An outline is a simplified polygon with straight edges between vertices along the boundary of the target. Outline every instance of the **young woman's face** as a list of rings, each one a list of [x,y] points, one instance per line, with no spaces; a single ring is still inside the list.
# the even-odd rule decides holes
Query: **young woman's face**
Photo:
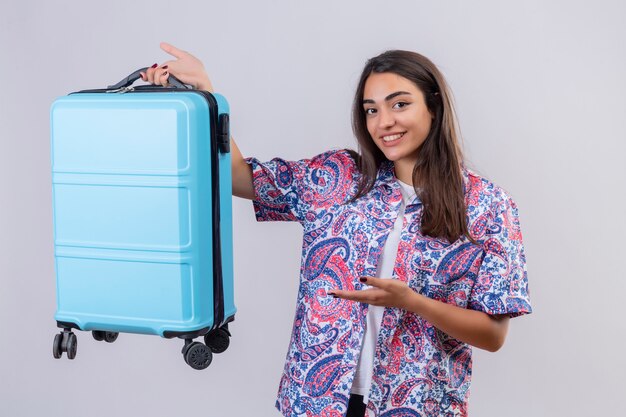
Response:
[[[388,160],[393,161],[396,168],[396,174],[402,180],[407,181],[398,175],[399,171],[411,173],[417,159],[418,151],[428,135],[431,126],[432,116],[426,105],[422,91],[411,81],[394,73],[372,73],[367,79],[364,87],[363,104],[366,117],[367,128],[373,140],[377,146],[384,154]]]

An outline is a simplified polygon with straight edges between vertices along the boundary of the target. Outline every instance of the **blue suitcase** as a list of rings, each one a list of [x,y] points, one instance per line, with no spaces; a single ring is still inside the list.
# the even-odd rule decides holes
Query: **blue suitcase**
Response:
[[[55,263],[57,290],[57,308],[55,319],[61,331],[54,337],[53,356],[59,359],[65,351],[70,360],[76,356],[77,338],[72,329],[90,331],[97,341],[113,342],[120,332],[147,334],[184,339],[183,357],[193,369],[206,369],[215,353],[223,352],[230,344],[228,323],[234,319],[232,239],[232,193],[228,103],[222,96],[188,88],[170,76],[173,87],[132,86],[142,68],[116,84],[105,89],[80,91],[58,99],[51,106],[51,145]],[[193,340],[204,337],[204,344]]]

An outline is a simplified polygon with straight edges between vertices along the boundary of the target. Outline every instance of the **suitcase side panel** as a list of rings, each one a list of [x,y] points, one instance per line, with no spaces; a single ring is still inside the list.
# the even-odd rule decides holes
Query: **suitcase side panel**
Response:
[[[182,103],[171,103],[166,101],[130,100],[126,97],[100,95],[90,95],[72,96],[62,98],[53,105],[53,142],[52,155],[54,172],[95,173],[105,174],[120,173],[127,175],[139,174],[156,175],[186,175],[189,168],[189,143],[185,141],[174,141],[170,139],[184,133],[179,131],[186,109]],[[169,108],[162,108],[166,102]]]
[[[149,321],[165,321],[184,322],[192,317],[191,305],[177,301],[190,298],[192,282],[192,269],[190,264],[102,259],[97,257],[91,258],[60,256],[57,262],[58,273],[63,277],[63,290],[59,294],[59,311],[64,312],[67,319],[73,314],[82,317],[83,322],[81,328],[85,330],[91,330],[92,322],[108,321],[112,326],[117,322],[128,325],[134,322],[139,327],[146,327]],[[94,329],[102,328],[95,325]]]
[[[236,310],[234,299],[234,271],[233,248],[232,189],[232,180],[231,153],[219,153],[220,186],[221,222],[222,258],[223,281],[224,303],[224,318],[228,319],[235,316]],[[218,104],[219,114],[229,114],[230,110],[227,100],[222,96],[218,94],[213,94]]]
[[[57,244],[67,246],[96,247],[143,250],[172,251],[181,251],[189,249],[191,242],[190,205],[191,201],[190,190],[186,187],[164,187],[133,185],[97,185],[56,183],[54,189],[57,212],[56,220],[58,232],[56,238]]]

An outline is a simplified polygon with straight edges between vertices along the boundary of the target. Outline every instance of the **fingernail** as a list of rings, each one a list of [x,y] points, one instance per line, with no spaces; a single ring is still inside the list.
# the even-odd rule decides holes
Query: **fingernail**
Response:
[[[160,68],[164,69],[168,69],[168,65],[165,65]]]
[[[155,68],[159,65],[156,63],[152,65],[151,68]]]
[[[367,280],[368,279],[364,277],[360,277],[359,279],[361,283],[362,281],[364,284]]]
[[[164,76],[168,76],[168,71],[166,71],[161,75]]]

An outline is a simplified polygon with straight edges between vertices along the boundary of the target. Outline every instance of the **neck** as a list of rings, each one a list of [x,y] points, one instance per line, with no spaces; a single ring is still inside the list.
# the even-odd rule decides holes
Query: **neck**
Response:
[[[394,169],[396,178],[404,183],[408,184],[413,185],[413,175],[412,177],[413,172],[414,164],[407,164],[400,161],[394,161]]]

